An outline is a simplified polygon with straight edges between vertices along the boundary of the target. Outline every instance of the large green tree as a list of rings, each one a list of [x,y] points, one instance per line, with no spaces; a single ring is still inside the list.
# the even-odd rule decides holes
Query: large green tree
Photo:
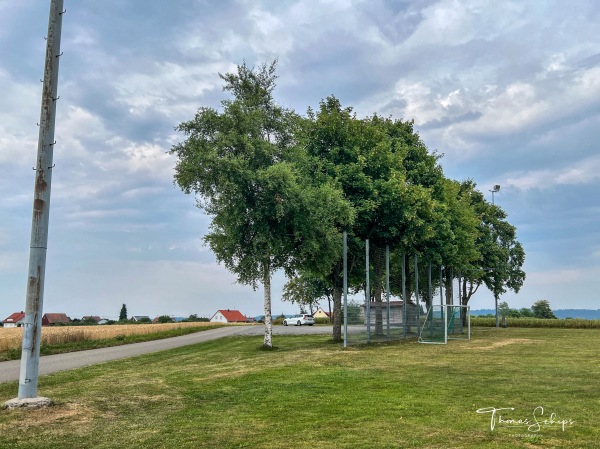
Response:
[[[319,171],[342,185],[345,197],[352,205],[356,213],[354,225],[348,231],[350,252],[350,287],[356,290],[364,286],[364,240],[369,239],[373,253],[383,257],[385,245],[416,253],[433,239],[435,231],[434,223],[435,204],[432,191],[439,188],[443,176],[435,155],[430,154],[413,128],[413,123],[374,115],[359,120],[350,108],[343,107],[337,98],[330,96],[321,102],[317,112],[309,111],[304,126],[303,143],[309,155],[319,161]],[[328,273],[323,274],[334,290],[334,321],[333,340],[341,340],[341,328],[342,260]],[[373,260],[372,290],[367,293],[369,299],[380,303],[384,289],[383,274],[380,269],[384,264],[382,260]]]
[[[539,300],[532,305],[531,309],[534,317],[544,319],[556,319],[556,317],[552,311],[548,300]]]
[[[296,304],[302,309],[309,308],[311,315],[319,305],[322,300],[327,300],[329,304],[329,312],[331,312],[331,300],[333,296],[333,290],[322,278],[309,274],[302,274],[298,273],[297,275],[288,280],[284,286],[282,300]]]
[[[341,253],[339,228],[352,222],[352,211],[335,182],[329,179],[316,179],[311,172],[313,165],[297,147],[296,135],[299,118],[295,113],[280,106],[274,101],[273,90],[276,84],[276,61],[256,69],[243,64],[238,66],[236,72],[220,75],[224,82],[224,91],[230,92],[233,98],[221,101],[222,111],[206,107],[200,108],[192,120],[182,123],[176,128],[187,137],[184,141],[173,146],[170,153],[177,155],[175,180],[184,192],[197,194],[197,203],[212,219],[209,232],[204,239],[219,261],[235,274],[239,282],[256,288],[261,283],[264,288],[264,307],[265,323],[264,346],[272,348],[271,277],[276,270],[283,269],[290,275],[304,267],[326,271]]]

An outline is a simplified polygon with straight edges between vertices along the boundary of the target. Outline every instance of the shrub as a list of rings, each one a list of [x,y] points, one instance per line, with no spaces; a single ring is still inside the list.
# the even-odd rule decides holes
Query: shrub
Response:
[[[330,319],[327,317],[322,317],[318,318],[314,318],[315,324],[326,325],[327,325],[331,324]]]

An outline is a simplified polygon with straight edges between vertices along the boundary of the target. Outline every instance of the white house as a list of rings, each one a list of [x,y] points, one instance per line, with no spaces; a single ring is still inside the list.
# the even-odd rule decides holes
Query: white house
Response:
[[[3,327],[7,328],[22,327],[23,325],[23,320],[25,316],[25,312],[15,312],[5,319],[2,323],[3,323]]]
[[[247,318],[237,310],[232,310],[229,309],[225,310],[219,310],[211,317],[210,322],[217,323],[230,323],[247,322]]]

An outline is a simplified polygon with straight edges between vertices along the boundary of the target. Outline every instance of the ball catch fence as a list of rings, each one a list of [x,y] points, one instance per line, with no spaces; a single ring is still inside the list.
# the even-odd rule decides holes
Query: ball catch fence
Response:
[[[411,338],[418,338],[424,325],[428,319],[437,325],[436,319],[445,315],[441,312],[427,317],[432,305],[439,307],[454,305],[454,274],[452,268],[438,264],[429,260],[423,260],[416,254],[409,254],[405,251],[371,243],[368,239],[357,246],[356,241],[349,253],[345,235],[344,244],[343,331],[345,347],[352,345],[386,341],[393,341]],[[457,322],[465,322],[464,310]],[[459,274],[458,290],[457,297],[461,298]]]

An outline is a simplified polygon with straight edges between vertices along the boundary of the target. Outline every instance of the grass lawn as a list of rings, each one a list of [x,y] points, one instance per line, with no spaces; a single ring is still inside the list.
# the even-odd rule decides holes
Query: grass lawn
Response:
[[[276,351],[261,350],[262,337],[234,337],[41,377],[39,394],[53,399],[57,404],[49,409],[0,411],[0,448],[289,448],[589,448],[600,447],[600,329],[474,328],[472,341],[453,341],[447,345],[420,345],[413,341],[343,350],[323,336],[275,336]],[[0,384],[0,403],[15,397],[17,383]],[[515,408],[497,412],[494,431],[490,413],[477,414],[478,408]],[[509,426],[508,419],[542,423],[542,427]],[[559,421],[566,421],[564,431]]]

